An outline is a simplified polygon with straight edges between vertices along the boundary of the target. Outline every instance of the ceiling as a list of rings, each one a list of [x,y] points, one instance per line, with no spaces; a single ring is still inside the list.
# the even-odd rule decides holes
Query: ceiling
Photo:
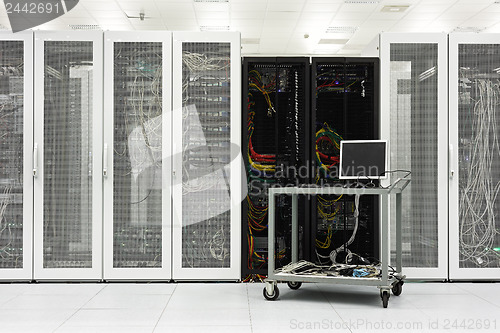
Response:
[[[79,29],[126,30],[169,30],[176,31],[225,30],[240,31],[242,39],[242,54],[247,55],[359,55],[362,49],[381,32],[444,32],[463,31],[500,32],[500,0],[306,0],[144,0],[140,1],[118,0],[80,0],[78,5],[68,13],[34,29],[53,30],[71,30],[80,25]],[[0,24],[6,27],[10,26],[4,7],[0,6]],[[144,13],[144,21],[139,18]]]

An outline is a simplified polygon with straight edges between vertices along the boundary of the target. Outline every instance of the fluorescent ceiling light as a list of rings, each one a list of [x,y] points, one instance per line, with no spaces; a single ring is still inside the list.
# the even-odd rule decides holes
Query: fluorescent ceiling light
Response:
[[[248,44],[246,45],[253,44],[258,44],[260,43],[260,39],[256,38],[242,38],[241,40],[241,44]]]
[[[76,30],[102,30],[102,29],[99,25],[93,24],[86,24],[88,25],[82,24],[78,24],[80,25],[68,25],[71,29]]]
[[[342,45],[346,44],[349,40],[350,39],[320,39],[318,43],[319,44],[338,44]]]
[[[229,3],[229,0],[192,0],[196,3]]]
[[[451,32],[467,32],[478,33],[486,29],[485,27],[457,27]]]
[[[200,25],[200,30],[203,31],[227,31],[231,28],[228,26],[210,26],[202,25],[201,27]]]
[[[350,26],[331,26],[327,28],[326,33],[339,33],[354,34],[358,29],[358,27]]]
[[[399,12],[399,13],[403,12],[411,6],[408,5],[390,5],[382,7],[381,12],[392,12],[394,13]]]
[[[347,4],[377,4],[381,1],[373,0],[345,0],[344,3]]]

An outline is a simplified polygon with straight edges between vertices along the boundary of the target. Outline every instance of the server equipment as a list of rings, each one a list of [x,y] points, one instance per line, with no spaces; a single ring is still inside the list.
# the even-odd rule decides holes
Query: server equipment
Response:
[[[275,186],[282,187],[309,183],[309,149],[308,145],[310,105],[309,100],[309,58],[243,58],[243,132],[242,145],[247,179],[248,193],[243,205],[242,222],[242,256],[242,276],[244,280],[259,279],[267,273],[268,249],[267,227],[268,189]],[[290,231],[291,199],[287,196],[280,196],[277,205],[277,229],[276,238],[278,263],[285,264],[290,261],[291,235]],[[308,206],[305,199],[301,199],[299,211],[302,223],[300,235],[306,242],[303,250],[309,249],[309,237],[304,235],[310,230],[304,224]]]
[[[364,177],[349,181],[339,180],[339,167],[340,140],[363,140],[378,139],[378,58],[312,58],[312,99],[311,126],[312,132],[310,138],[314,175],[313,184],[320,186],[356,186],[358,182],[365,186],[378,184],[377,180]],[[311,218],[310,222],[311,234],[315,242],[315,261],[320,264],[333,263],[349,263],[364,262],[378,259],[378,198],[374,196],[361,196],[358,201],[352,196],[319,195],[311,199]]]

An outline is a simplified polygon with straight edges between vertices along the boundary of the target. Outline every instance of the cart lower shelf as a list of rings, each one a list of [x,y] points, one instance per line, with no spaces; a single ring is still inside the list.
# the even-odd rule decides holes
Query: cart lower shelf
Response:
[[[272,279],[266,279],[265,281],[266,285],[263,291],[263,295],[266,300],[273,301],[279,298],[279,289],[276,282],[286,282],[289,288],[293,290],[299,289],[302,285],[302,283],[324,283],[335,284],[354,285],[375,286],[379,288],[383,307],[387,308],[390,295],[390,290],[392,290],[393,295],[397,296],[401,295],[404,282],[405,276],[398,273],[392,274],[387,280],[387,284],[383,284],[381,277],[356,277],[338,276],[304,275],[280,272],[272,274]]]

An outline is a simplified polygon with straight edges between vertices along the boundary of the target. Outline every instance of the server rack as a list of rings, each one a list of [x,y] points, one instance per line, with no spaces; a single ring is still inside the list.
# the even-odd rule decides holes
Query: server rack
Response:
[[[243,58],[243,111],[242,146],[246,171],[248,194],[243,204],[242,221],[242,276],[243,280],[258,279],[267,274],[268,249],[267,222],[268,189],[275,186],[282,187],[292,185],[296,186],[309,183],[309,144],[308,146],[310,104],[309,83],[310,67],[308,58],[259,58]],[[291,261],[291,236],[288,218],[291,214],[291,197],[280,196],[277,205],[278,214],[276,239],[277,261],[284,265]],[[310,236],[306,221],[309,207],[306,198],[301,198],[299,212],[301,219],[301,231],[299,237],[304,241],[300,258],[308,258]]]
[[[30,280],[32,276],[32,255],[33,227],[32,222],[33,208],[32,148],[33,134],[32,130],[33,120],[33,32],[20,32],[15,34],[7,33],[0,33],[0,135],[1,139],[0,144],[0,279],[11,280]]]
[[[171,125],[171,32],[104,32],[105,43],[104,104],[107,111],[104,115],[104,163],[103,168],[104,188],[104,279],[151,280],[170,280],[171,273]]]
[[[320,186],[334,186],[345,182],[338,179],[339,147],[340,140],[366,140],[379,138],[378,104],[379,85],[379,65],[378,58],[312,58],[312,87],[311,154],[314,177],[313,183]],[[311,198],[311,218],[310,225],[316,261],[320,263],[341,262],[357,262],[360,256],[371,261],[379,258],[379,244],[378,227],[379,223],[378,198],[374,196],[361,196],[359,203],[359,219],[354,219],[355,199],[351,196],[321,196]],[[371,182],[366,180],[358,180],[364,183]]]
[[[498,137],[500,120],[500,109],[499,104],[500,90],[498,81],[500,77],[500,51],[499,34],[457,34],[449,34],[449,131],[450,153],[449,188],[450,194],[449,279],[498,279],[500,275],[500,237],[499,228],[500,196],[498,196],[500,185],[500,146]]]
[[[240,138],[241,110],[240,106],[241,90],[240,33],[184,33],[173,33],[173,172],[173,280],[237,280],[240,276],[241,245],[240,241],[241,229],[240,220],[242,196],[240,192],[241,180],[241,165]]]
[[[403,272],[408,278],[427,279],[446,279],[448,275],[447,269],[448,245],[448,117],[447,113],[448,107],[448,35],[443,33],[421,33],[417,34],[383,33],[380,37],[381,85],[386,88],[381,91],[381,109],[386,111],[381,116],[381,138],[388,139],[391,153],[389,163],[389,170],[411,170],[411,182],[402,194],[403,216],[402,220],[403,254]],[[390,199],[391,245],[395,244],[395,201]],[[383,185],[387,186],[406,174],[405,171],[390,174]],[[396,259],[394,250],[391,255],[392,263]]]
[[[35,36],[35,123],[39,124],[34,131],[34,161],[33,165],[34,187],[34,279],[39,280],[97,280],[102,278],[102,42],[102,32],[56,32],[36,31]]]

